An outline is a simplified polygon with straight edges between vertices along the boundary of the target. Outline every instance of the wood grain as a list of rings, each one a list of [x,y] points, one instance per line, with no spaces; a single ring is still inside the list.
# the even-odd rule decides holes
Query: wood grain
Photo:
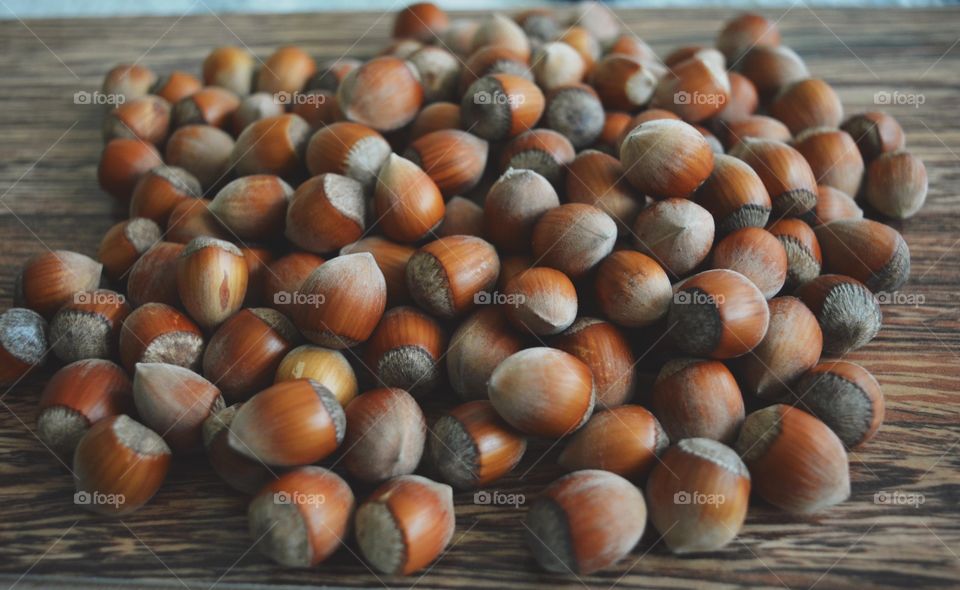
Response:
[[[887,420],[876,439],[852,455],[853,494],[848,503],[809,518],[789,517],[757,502],[740,537],[724,550],[708,555],[678,558],[668,554],[652,529],[631,556],[609,571],[582,579],[540,573],[523,543],[525,508],[477,505],[471,493],[457,494],[457,530],[452,548],[423,577],[395,578],[372,574],[348,547],[317,568],[291,571],[274,567],[252,549],[246,528],[245,500],[214,479],[201,458],[178,464],[153,503],[121,521],[103,519],[73,506],[70,476],[33,434],[43,374],[28,379],[0,400],[0,583],[20,588],[162,588],[350,586],[446,588],[561,587],[680,588],[749,586],[775,588],[955,587],[960,577],[960,419],[960,336],[956,303],[960,280],[960,191],[960,120],[957,116],[960,64],[956,27],[960,10],[812,10],[802,6],[768,14],[779,19],[785,42],[797,49],[815,74],[834,84],[850,113],[871,108],[877,91],[923,94],[923,105],[884,107],[903,122],[910,148],[927,163],[931,195],[920,215],[899,225],[913,253],[913,276],[902,293],[923,299],[919,305],[885,305],[885,327],[875,342],[849,357],[877,374],[888,400]],[[297,43],[321,58],[371,54],[386,43],[391,17],[376,15],[209,16],[0,22],[0,130],[0,240],[0,306],[10,305],[13,276],[25,257],[48,248],[68,248],[94,255],[100,237],[120,213],[96,185],[95,168],[100,147],[98,107],[73,103],[74,92],[96,90],[106,69],[115,62],[140,60],[161,73],[177,68],[196,71],[210,46],[243,42],[262,57],[278,44]],[[623,20],[662,53],[679,44],[709,43],[728,10],[624,11]],[[534,445],[518,470],[495,489],[532,496],[560,472],[553,464],[557,450]],[[880,491],[922,493],[925,501],[918,507],[875,503]]]

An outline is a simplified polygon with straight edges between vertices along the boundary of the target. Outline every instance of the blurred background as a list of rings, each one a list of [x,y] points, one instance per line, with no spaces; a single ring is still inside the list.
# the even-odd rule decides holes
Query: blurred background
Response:
[[[407,0],[166,0],[85,0],[0,0],[0,19],[48,18],[74,16],[112,16],[146,14],[169,15],[201,14],[210,12],[223,13],[274,13],[365,10],[374,11],[396,10],[407,4]],[[751,1],[709,0],[614,0],[606,3],[616,7],[678,7],[689,6],[712,7],[788,7],[792,5],[848,7],[853,6],[931,6],[960,5],[960,0],[768,0]],[[473,0],[440,0],[435,2],[447,10],[514,9],[547,4],[560,5],[572,3],[559,1]]]

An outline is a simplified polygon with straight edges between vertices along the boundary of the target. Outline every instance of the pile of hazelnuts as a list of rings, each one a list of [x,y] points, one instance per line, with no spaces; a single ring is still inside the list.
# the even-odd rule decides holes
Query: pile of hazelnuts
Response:
[[[870,342],[882,326],[878,293],[892,293],[908,279],[910,255],[902,236],[889,226],[863,217],[907,218],[923,205],[928,187],[924,163],[907,151],[898,121],[878,111],[845,116],[838,95],[781,41],[775,23],[751,13],[727,22],[712,47],[683,46],[661,59],[599,2],[578,4],[567,26],[548,10],[453,21],[432,3],[411,4],[396,15],[393,44],[366,62],[343,57],[320,65],[300,47],[282,47],[262,62],[243,48],[218,47],[204,60],[201,78],[179,71],[162,78],[143,65],[121,65],[108,72],[102,92],[125,99],[105,117],[99,182],[131,215],[106,232],[96,259],[70,251],[46,251],[26,262],[16,282],[16,307],[0,315],[0,382],[9,385],[44,363],[48,349],[62,364],[42,392],[36,433],[70,467],[86,508],[119,516],[143,506],[162,485],[173,457],[204,451],[215,473],[249,500],[249,529],[260,550],[283,566],[316,566],[351,536],[368,565],[391,575],[422,571],[447,549],[454,532],[453,488],[468,490],[492,485],[521,462],[529,437],[560,441],[559,465],[571,472],[545,488],[530,505],[525,524],[532,554],[547,571],[587,574],[614,564],[634,548],[650,520],[672,553],[713,552],[733,540],[744,524],[750,495],[792,514],[823,511],[851,494],[847,452],[873,438],[884,417],[884,395],[868,370],[837,358]],[[422,400],[432,400],[443,412],[426,420]],[[358,501],[348,483],[376,489]],[[659,373],[644,388],[639,366]]]

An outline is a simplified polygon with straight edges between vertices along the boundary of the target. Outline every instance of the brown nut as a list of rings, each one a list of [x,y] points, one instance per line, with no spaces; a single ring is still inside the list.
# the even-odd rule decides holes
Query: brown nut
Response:
[[[464,400],[486,399],[487,395],[486,383],[495,369],[507,358],[522,349],[524,345],[523,341],[510,325],[501,310],[490,305],[478,310],[464,320],[451,337],[449,347],[446,354],[446,364],[451,387]]]
[[[715,230],[714,219],[706,209],[687,199],[671,198],[653,204],[640,212],[634,222],[633,235],[637,249],[654,259],[668,272],[675,276],[685,276],[706,259],[712,246]]]
[[[612,252],[618,233],[616,222],[612,218],[597,207],[580,203],[569,203],[551,209],[542,215],[534,226],[531,243],[534,260],[539,264],[560,270],[572,279],[580,278],[597,266],[604,258]]]
[[[893,292],[905,283],[910,274],[910,252],[905,240],[895,229],[872,220],[858,219],[854,220],[841,220],[818,226],[814,230],[822,250],[824,262],[824,271],[848,276],[862,282],[875,293],[880,291]]]
[[[32,256],[23,264],[14,282],[14,305],[30,309],[49,319],[64,305],[73,300],[75,293],[95,290],[100,284],[102,265],[85,255],[70,251],[61,250],[49,251]]]
[[[19,308],[11,308],[0,314],[0,385],[5,387],[14,385],[35,368],[45,364],[48,350],[47,321],[37,313],[29,309]]]
[[[866,345],[876,336],[882,325],[882,312],[877,298],[861,283],[852,278],[833,274],[826,274],[809,281],[797,290],[796,294],[815,315],[823,333],[823,352],[833,355],[842,355]]]
[[[645,122],[628,134],[621,143],[620,156],[628,179],[641,193],[657,198],[679,198],[688,197],[708,178],[713,168],[714,158],[712,149],[701,133],[687,123],[666,119]]]
[[[231,243],[213,238],[201,237],[189,241],[177,261],[177,286],[182,304],[193,319],[203,328],[210,329],[219,325],[241,308],[246,293],[249,271],[242,252]]]
[[[412,297],[417,304],[435,316],[446,319],[461,315],[472,308],[483,299],[483,295],[493,289],[500,271],[499,259],[493,246],[481,238],[470,236],[451,236],[430,242],[418,250],[409,260],[406,270],[407,287]]]
[[[856,364],[844,361],[821,363],[807,371],[797,382],[795,388],[796,399],[795,405],[819,418],[834,431],[847,448],[855,448],[872,439],[883,422],[885,410],[884,396],[876,379],[864,368]]]
[[[680,358],[668,362],[661,369],[653,385],[651,407],[670,439],[677,441],[689,438],[707,438],[730,444],[735,440],[744,419],[745,413],[743,396],[735,378],[726,365],[719,361],[688,358]]]
[[[558,463],[570,472],[584,469],[602,469],[634,481],[644,479],[657,462],[657,458],[669,444],[667,436],[656,417],[645,408],[635,405],[624,405],[596,412],[585,425],[572,436],[558,458]]]
[[[168,305],[160,303],[146,303],[133,311],[125,320],[121,328],[119,345],[121,364],[129,373],[133,373],[137,363],[163,363],[174,364],[192,369],[199,367],[204,345],[204,339],[199,327],[184,315]]]
[[[132,309],[123,295],[107,289],[98,289],[89,291],[80,291],[74,294],[73,299],[62,307],[50,322],[49,335],[53,352],[65,363],[91,358],[114,359],[118,349],[121,325]]]
[[[211,415],[224,407],[224,402],[219,389],[204,378],[188,369],[175,365],[156,363],[137,363],[133,383],[133,399],[139,415],[147,425],[161,435],[175,453],[189,453],[202,449],[202,430],[204,421]]]
[[[343,452],[342,459],[344,467],[353,478],[367,483],[378,483],[391,478],[413,473],[419,464],[424,451],[427,431],[426,421],[418,404],[407,391],[397,388],[380,388],[363,393],[350,402],[346,409],[346,436],[343,442]]]
[[[788,255],[780,240],[769,231],[755,227],[747,227],[732,232],[717,243],[712,250],[710,266],[715,269],[727,269],[736,271],[748,278],[758,287],[765,298],[769,299],[775,296],[783,287],[788,275]]]

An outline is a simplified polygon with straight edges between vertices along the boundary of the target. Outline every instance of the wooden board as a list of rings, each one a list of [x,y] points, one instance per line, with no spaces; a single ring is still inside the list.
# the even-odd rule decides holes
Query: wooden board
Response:
[[[540,573],[523,543],[525,508],[476,505],[471,493],[457,494],[457,529],[451,549],[422,576],[395,578],[372,574],[348,548],[318,568],[296,571],[275,568],[250,547],[243,498],[219,483],[200,460],[177,466],[152,504],[122,520],[106,520],[73,506],[71,477],[33,436],[40,375],[3,395],[0,405],[0,581],[18,588],[133,586],[139,587],[368,586],[487,588],[597,587],[672,588],[733,586],[847,588],[912,586],[949,587],[960,581],[960,429],[958,425],[960,370],[957,293],[960,288],[960,192],[960,119],[957,114],[960,67],[956,10],[810,10],[802,5],[775,12],[786,41],[806,59],[812,71],[835,85],[850,113],[873,107],[876,91],[923,95],[924,104],[884,106],[904,123],[910,148],[925,160],[930,176],[930,199],[919,216],[900,224],[913,255],[913,276],[903,292],[922,303],[885,305],[885,328],[875,342],[848,357],[875,372],[887,395],[887,420],[876,440],[851,455],[853,491],[848,503],[811,518],[790,517],[758,503],[738,540],[715,554],[680,558],[669,555],[652,529],[629,558],[602,574],[580,578]],[[0,307],[10,305],[13,276],[23,259],[48,247],[94,254],[101,235],[118,218],[112,202],[96,186],[100,113],[95,106],[73,104],[74,92],[96,90],[106,69],[115,62],[139,60],[161,72],[179,68],[195,71],[211,46],[243,43],[262,56],[281,43],[298,43],[318,57],[371,54],[386,43],[391,17],[374,15],[213,16],[0,22],[0,195]],[[728,10],[623,11],[623,20],[662,53],[680,44],[709,43]],[[500,492],[533,495],[560,472],[553,464],[557,450],[535,445],[515,474],[495,486]],[[886,491],[924,494],[920,506],[877,504],[875,494]]]

